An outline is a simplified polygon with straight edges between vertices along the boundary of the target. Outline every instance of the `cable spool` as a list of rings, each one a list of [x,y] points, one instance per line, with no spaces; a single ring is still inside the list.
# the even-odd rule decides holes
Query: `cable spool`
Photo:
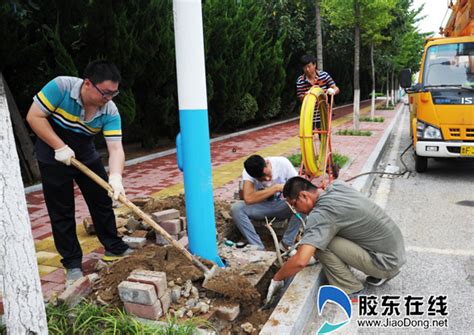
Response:
[[[328,128],[327,111],[328,107],[325,91],[319,87],[313,87],[305,97],[302,104],[300,115],[300,127],[299,129],[300,145],[305,173],[311,177],[317,177],[322,175],[326,169],[327,133],[325,133]],[[319,135],[313,131],[315,131],[313,121],[316,103],[320,112],[321,124],[319,146],[315,145],[315,138]]]

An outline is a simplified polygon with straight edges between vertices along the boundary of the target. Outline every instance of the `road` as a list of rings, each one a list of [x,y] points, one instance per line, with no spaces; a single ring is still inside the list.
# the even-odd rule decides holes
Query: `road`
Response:
[[[447,295],[448,326],[435,329],[415,329],[421,333],[464,334],[474,334],[474,320],[472,312],[474,304],[474,160],[429,160],[429,169],[427,173],[415,173],[411,148],[404,156],[404,160],[411,171],[409,178],[400,177],[393,179],[378,178],[372,191],[372,196],[400,226],[404,235],[407,252],[407,262],[398,278],[374,293],[379,294],[387,294],[423,296],[426,300],[431,296]],[[401,153],[410,143],[408,123],[408,112],[406,112],[400,126],[400,146],[394,140],[391,150],[388,150],[383,161],[387,164],[402,166],[399,160],[393,162],[393,157],[399,158]]]
[[[407,262],[398,276],[379,288],[369,288],[368,295],[374,295],[377,316],[364,314],[368,310],[361,303],[353,305],[353,314],[350,323],[333,334],[474,334],[474,320],[472,312],[474,305],[474,160],[430,160],[428,173],[415,173],[411,147],[402,158],[411,172],[397,178],[377,177],[370,193],[371,198],[384,208],[400,227],[404,235],[407,254]],[[399,158],[403,150],[409,146],[408,111],[405,111],[398,128],[391,139],[391,143],[379,165],[380,171],[405,170]],[[399,315],[392,314],[382,315],[387,303],[382,301],[384,296],[392,296],[392,301],[399,303]],[[358,321],[380,319],[383,325],[389,317],[389,327],[361,327]],[[408,306],[411,311],[417,310],[423,314],[415,316],[406,313],[406,299],[412,299]],[[347,320],[346,316],[337,312],[331,323]],[[310,329],[313,334],[318,329]],[[443,306],[448,314],[444,315]],[[427,315],[431,311],[433,316]]]

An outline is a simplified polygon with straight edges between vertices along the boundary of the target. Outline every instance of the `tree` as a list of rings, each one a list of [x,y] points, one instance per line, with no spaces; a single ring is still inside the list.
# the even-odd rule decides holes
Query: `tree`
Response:
[[[387,26],[390,22],[390,17],[387,13],[393,6],[393,0],[353,0],[349,1],[341,0],[327,0],[324,7],[327,14],[334,25],[339,28],[350,27],[354,28],[354,92],[353,103],[354,101],[353,125],[356,130],[359,130],[360,99],[360,63],[361,41],[361,31],[363,32],[362,39],[366,45],[379,40],[381,36],[381,30]]]
[[[3,77],[0,73],[0,242],[0,260],[2,260],[4,298],[5,308],[5,318],[8,334],[47,334],[48,330],[36,257],[31,229],[23,186],[11,123],[10,115],[3,85]]]
[[[370,45],[370,59],[371,63],[372,85],[371,108],[371,117],[373,118],[375,113],[376,73],[374,54],[374,49],[380,45],[383,41],[391,39],[389,34],[385,35],[384,31],[394,18],[391,11],[394,7],[396,3],[395,0],[386,0],[382,1],[374,1],[367,4],[367,8],[365,12],[364,25],[364,31],[362,35],[362,39],[365,45]]]
[[[317,65],[319,70],[323,70],[324,66],[323,65],[323,43],[322,36],[321,23],[320,4],[321,0],[315,0],[315,10],[316,28],[316,32],[317,54]]]

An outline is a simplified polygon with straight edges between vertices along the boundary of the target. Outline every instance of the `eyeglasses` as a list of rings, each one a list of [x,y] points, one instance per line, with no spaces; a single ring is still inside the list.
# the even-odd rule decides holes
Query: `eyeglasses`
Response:
[[[287,199],[288,204],[295,209],[296,209],[298,200],[299,200],[301,193],[298,193],[297,197],[296,195],[296,198],[289,200],[291,199]]]
[[[120,92],[119,90],[112,92],[105,92],[98,87],[91,81],[91,82],[93,86],[102,96],[105,99],[109,98],[113,98],[117,96]]]

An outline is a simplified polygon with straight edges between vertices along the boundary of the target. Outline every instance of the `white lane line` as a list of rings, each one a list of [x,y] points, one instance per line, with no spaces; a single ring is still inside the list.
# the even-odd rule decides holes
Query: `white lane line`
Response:
[[[474,250],[454,249],[445,249],[433,248],[414,246],[407,246],[406,249],[408,251],[413,251],[423,253],[428,253],[445,255],[460,256],[474,256]]]

